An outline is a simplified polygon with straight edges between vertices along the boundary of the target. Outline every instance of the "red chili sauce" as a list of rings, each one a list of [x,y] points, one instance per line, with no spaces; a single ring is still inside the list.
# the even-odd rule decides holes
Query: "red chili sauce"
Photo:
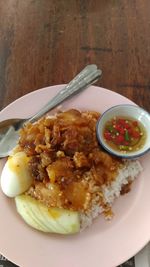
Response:
[[[146,138],[146,132],[144,127],[139,121],[135,121],[134,119],[126,117],[115,117],[108,121],[107,121],[104,128],[104,133],[103,131],[105,141],[110,147],[118,151],[123,151],[124,153],[129,152],[137,151],[138,150],[144,145]]]

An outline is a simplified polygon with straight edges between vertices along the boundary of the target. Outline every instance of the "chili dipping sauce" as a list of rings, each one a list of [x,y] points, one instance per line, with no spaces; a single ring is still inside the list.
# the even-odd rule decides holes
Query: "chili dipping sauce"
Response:
[[[126,153],[127,152],[132,152],[137,151],[142,148],[142,147],[145,143],[146,139],[146,131],[144,127],[140,122],[129,117],[113,117],[112,119],[106,122],[103,133],[104,139],[107,144],[108,145],[115,150],[118,151]]]

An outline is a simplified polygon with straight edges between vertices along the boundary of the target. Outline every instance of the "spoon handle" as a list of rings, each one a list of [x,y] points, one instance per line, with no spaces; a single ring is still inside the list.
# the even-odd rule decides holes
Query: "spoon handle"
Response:
[[[89,65],[87,65],[74,79],[70,81],[68,85],[67,85],[55,96],[37,113],[32,117],[29,119],[25,121],[25,123],[29,122],[33,123],[34,122],[40,118],[46,113],[57,106],[72,95],[85,88],[92,84],[98,80],[102,73],[102,71],[98,69],[97,70],[97,66],[93,64]]]

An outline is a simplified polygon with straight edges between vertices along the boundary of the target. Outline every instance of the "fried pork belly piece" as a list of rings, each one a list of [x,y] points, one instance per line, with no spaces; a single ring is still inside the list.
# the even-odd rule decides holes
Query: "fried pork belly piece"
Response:
[[[57,116],[57,117],[59,121],[59,125],[63,128],[61,129],[65,129],[65,127],[72,125],[78,126],[82,126],[86,124],[86,122],[84,118],[82,118],[82,115],[80,111],[74,109],[70,109],[72,110],[69,110],[65,112],[59,113]]]
[[[71,125],[71,126],[67,128],[62,137],[62,145],[61,147],[63,151],[65,151],[66,154],[70,156],[74,155],[75,152],[83,152],[87,154],[93,149],[97,146],[97,141],[95,135],[93,135],[93,131],[87,126],[82,126],[82,127]]]
[[[70,206],[74,208],[74,210],[87,210],[85,209],[89,208],[90,203],[91,195],[88,191],[88,185],[81,182],[76,182],[74,181],[67,186],[64,191],[64,194],[66,201],[67,206]]]
[[[29,195],[34,198],[38,200],[44,204],[48,207],[57,207],[61,208],[62,207],[62,203],[64,203],[64,199],[63,194],[60,189],[58,185],[54,184],[50,184],[50,183],[45,184],[41,182],[37,182],[25,193],[28,195]]]
[[[80,168],[87,167],[87,169],[90,165],[90,164],[87,157],[85,156],[83,152],[75,152],[74,157],[73,155],[73,160],[75,164],[76,168]]]
[[[116,169],[118,166],[119,161],[121,164],[121,160],[117,159],[114,157],[110,155],[106,152],[102,151],[99,150],[101,149],[95,149],[90,153],[89,158],[93,161],[95,165],[103,164],[104,167],[111,171],[112,169],[112,171]]]
[[[55,183],[56,182],[61,183],[59,182],[64,182],[64,180],[67,180],[72,178],[73,174],[73,167],[74,167],[71,160],[67,158],[62,158],[57,160],[48,166],[46,169],[47,172],[51,183]]]

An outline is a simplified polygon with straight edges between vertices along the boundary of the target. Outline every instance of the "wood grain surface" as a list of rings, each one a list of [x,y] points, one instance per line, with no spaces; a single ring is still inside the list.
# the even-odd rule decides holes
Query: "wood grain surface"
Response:
[[[110,89],[128,97],[144,108],[150,111],[150,4],[150,0],[82,0],[27,0],[25,1],[13,0],[0,1],[0,109],[24,94],[46,86],[57,84],[66,83],[87,64],[91,63],[95,63],[102,69],[103,73],[102,79],[96,83],[100,86]]]

